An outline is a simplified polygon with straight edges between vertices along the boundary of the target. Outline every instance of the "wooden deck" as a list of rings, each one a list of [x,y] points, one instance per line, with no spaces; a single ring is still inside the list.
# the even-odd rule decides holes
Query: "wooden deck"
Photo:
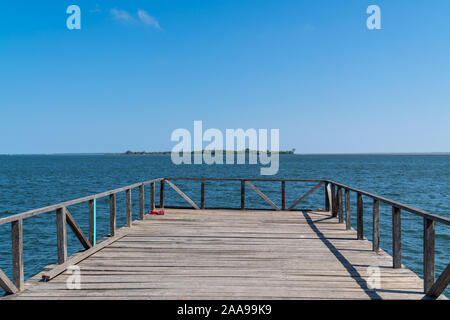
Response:
[[[66,272],[47,282],[39,282],[43,274],[37,275],[25,283],[25,291],[2,299],[420,299],[424,297],[422,279],[407,268],[392,269],[392,257],[382,250],[378,253],[372,252],[372,244],[367,240],[357,240],[356,230],[345,231],[345,225],[325,212],[211,210],[167,209],[164,216],[146,215],[143,221],[134,221],[132,228],[121,228],[126,235],[77,264],[81,272],[81,290],[71,290],[66,288],[66,281],[70,275]],[[380,272],[378,288],[369,289],[370,283],[376,285],[376,269]]]

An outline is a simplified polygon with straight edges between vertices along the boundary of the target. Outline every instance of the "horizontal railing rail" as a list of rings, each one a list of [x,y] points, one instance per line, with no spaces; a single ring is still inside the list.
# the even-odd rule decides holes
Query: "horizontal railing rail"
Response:
[[[110,195],[119,193],[125,191],[129,189],[134,189],[142,185],[146,185],[158,182],[165,178],[158,178],[148,181],[134,184],[112,190],[97,194],[64,202],[49,206],[41,208],[28,211],[22,213],[9,216],[4,218],[0,218],[0,225],[23,219],[40,214],[49,212],[54,211],[61,208],[66,207],[101,198],[106,197]]]
[[[246,186],[251,188],[253,190],[267,203],[275,210],[293,210],[298,204],[304,200],[322,185],[325,180],[317,179],[265,179],[251,178],[247,179],[235,178],[165,178],[161,183],[160,195],[162,194],[160,204],[164,205],[164,181],[167,181],[169,185],[195,209],[205,209],[205,181],[215,181],[236,182],[240,182],[241,188],[241,201],[239,209],[244,210],[246,207],[246,202],[245,198],[246,192]],[[285,188],[286,182],[313,182],[318,183],[310,190],[293,204],[286,209],[286,195]],[[175,180],[196,181],[201,181],[201,204],[197,205],[194,201],[181,191],[175,184],[170,181],[177,181]],[[281,208],[274,203],[267,195],[262,192],[253,184],[250,182],[281,182]],[[235,209],[227,207],[226,209]]]
[[[372,219],[372,243],[373,251],[377,252],[380,247],[380,202],[392,206],[392,222],[393,268],[401,268],[402,255],[401,250],[401,215],[402,211],[418,215],[424,219],[423,240],[424,291],[428,297],[437,298],[446,288],[450,281],[450,263],[435,282],[435,222],[450,226],[450,219],[380,196],[330,180],[322,179],[265,179],[251,178],[247,179],[233,178],[194,178],[175,177],[171,178],[159,178],[134,184],[97,194],[37,209],[6,217],[0,219],[0,225],[11,223],[12,249],[13,282],[0,269],[0,286],[9,294],[16,293],[24,289],[23,253],[23,220],[40,214],[55,211],[57,224],[57,238],[58,266],[51,271],[43,275],[44,280],[49,280],[66,270],[70,263],[77,263],[81,259],[99,250],[110,242],[114,241],[114,237],[123,236],[116,233],[116,194],[126,192],[126,227],[132,227],[132,211],[131,190],[139,187],[139,220],[144,219],[145,212],[144,195],[146,185],[150,185],[150,210],[155,210],[156,206],[155,197],[156,183],[160,183],[159,190],[159,208],[165,208],[165,185],[168,185],[196,210],[205,209],[205,181],[232,181],[240,183],[240,207],[232,209],[246,210],[246,188],[248,187],[261,197],[272,209],[277,211],[292,210],[324,184],[324,210],[339,219],[339,223],[346,223],[346,229],[351,230],[351,215],[350,192],[354,192],[356,196],[357,239],[364,240],[364,197],[371,198],[373,202]],[[98,245],[95,237],[96,223],[96,200],[109,196],[110,205],[110,239],[101,241]],[[86,202],[89,204],[89,234],[87,238],[69,211],[68,207]],[[315,182],[314,186],[291,205],[286,206],[286,182]],[[67,245],[66,224],[69,226],[85,249],[84,254],[70,260],[67,256]],[[195,181],[201,182],[200,195],[200,204],[196,203],[183,192],[174,182],[178,180]],[[279,206],[251,182],[280,182],[281,203]]]
[[[386,204],[394,206],[402,210],[407,211],[416,215],[427,218],[434,221],[448,225],[450,225],[450,218],[448,218],[431,213],[424,210],[413,207],[396,201],[380,196],[358,189],[350,187],[340,183],[329,180],[325,180],[325,182],[343,188],[343,189],[352,191],[371,198],[376,199]]]

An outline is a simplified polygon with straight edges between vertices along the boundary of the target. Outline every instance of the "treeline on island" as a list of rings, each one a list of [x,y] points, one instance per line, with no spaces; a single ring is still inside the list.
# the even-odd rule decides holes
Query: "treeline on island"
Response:
[[[192,154],[201,153],[211,153],[213,156],[216,152],[220,152],[224,154],[230,153],[239,154],[245,153],[248,154],[253,153],[260,154],[264,152],[256,150],[251,150],[247,148],[247,149],[241,151],[219,150],[211,150],[193,151],[189,152]],[[169,155],[172,153],[169,151],[156,152],[138,151],[132,151],[128,150],[128,151],[121,153],[107,153],[104,155]],[[295,147],[294,149],[287,151],[278,151],[279,154],[291,154],[291,155],[295,154]],[[271,154],[273,152],[269,151],[267,153]]]

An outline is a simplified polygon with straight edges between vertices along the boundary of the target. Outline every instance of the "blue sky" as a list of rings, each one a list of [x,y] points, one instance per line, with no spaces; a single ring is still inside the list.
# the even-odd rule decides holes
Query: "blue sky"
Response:
[[[0,2],[0,153],[118,152],[128,150],[170,150],[176,142],[170,142],[170,133],[178,127],[193,130],[193,120],[203,120],[203,128],[280,128],[280,149],[295,149],[301,153],[414,152],[450,152],[450,2],[445,0],[425,1],[365,1],[361,0],[331,1],[270,0],[112,1],[18,1]],[[66,7],[77,4],[82,10],[82,30],[66,29]],[[380,6],[382,30],[368,30],[366,9],[371,3]]]

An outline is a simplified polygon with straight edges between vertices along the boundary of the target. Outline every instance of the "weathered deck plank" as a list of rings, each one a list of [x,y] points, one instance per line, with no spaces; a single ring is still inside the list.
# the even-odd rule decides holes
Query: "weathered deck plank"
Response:
[[[356,230],[346,230],[346,226],[325,212],[212,210],[166,209],[166,216],[145,216],[145,220],[134,222],[127,235],[97,252],[78,264],[81,271],[81,290],[66,289],[66,281],[71,274],[64,273],[47,282],[38,282],[39,275],[27,282],[23,292],[9,296],[4,299],[419,299],[423,298],[423,280],[407,268],[393,269],[391,256],[382,250],[373,253],[371,241],[357,239]],[[374,271],[379,271],[380,282],[376,284]],[[377,288],[369,288],[372,283]]]

